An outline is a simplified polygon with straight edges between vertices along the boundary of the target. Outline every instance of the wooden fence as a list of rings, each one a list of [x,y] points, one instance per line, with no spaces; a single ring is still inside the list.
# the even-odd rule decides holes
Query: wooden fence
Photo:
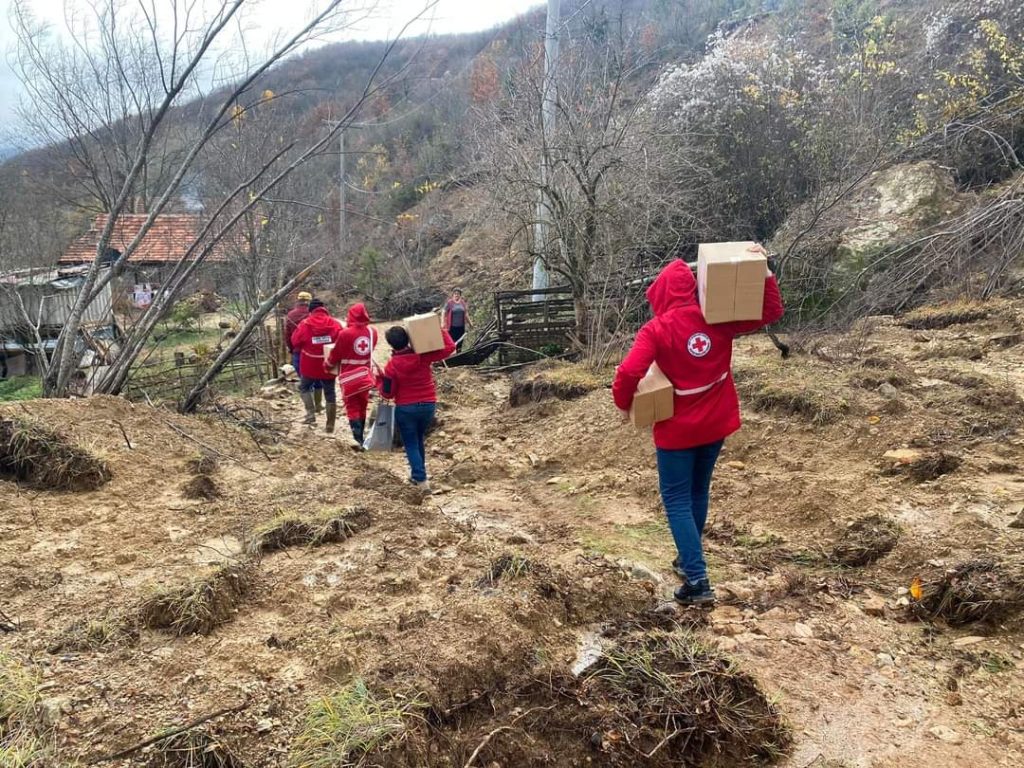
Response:
[[[168,401],[181,402],[193,389],[212,361],[208,360],[188,362],[179,355],[174,361],[163,361],[146,364],[133,370],[124,390],[124,395],[132,400]],[[210,389],[223,392],[242,393],[255,389],[268,378],[268,362],[264,354],[257,348],[250,348],[242,351],[227,363],[211,384]]]
[[[539,351],[546,346],[568,347],[577,326],[574,300],[570,287],[557,287],[548,289],[504,291],[495,293],[495,305],[497,316],[497,334],[502,341],[515,346]]]

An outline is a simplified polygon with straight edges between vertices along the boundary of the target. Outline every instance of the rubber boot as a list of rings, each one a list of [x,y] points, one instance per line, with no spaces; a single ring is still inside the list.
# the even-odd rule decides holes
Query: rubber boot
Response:
[[[324,412],[323,401],[323,389],[316,389],[312,391],[314,396],[315,413],[319,414]]]
[[[350,420],[349,424],[355,441],[359,446],[363,445],[364,440],[365,420]]]
[[[334,432],[337,413],[337,403],[326,403],[326,418],[327,418],[325,430],[329,434]]]
[[[305,392],[300,392],[300,396],[305,407],[305,416],[303,423],[311,426],[316,424],[316,416],[314,400],[312,392],[307,391]]]

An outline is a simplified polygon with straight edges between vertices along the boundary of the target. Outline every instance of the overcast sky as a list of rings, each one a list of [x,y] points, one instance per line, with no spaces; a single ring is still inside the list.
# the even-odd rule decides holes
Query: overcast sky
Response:
[[[487,29],[512,18],[540,4],[543,0],[439,0],[427,16],[410,34],[440,34],[469,32]],[[323,0],[251,0],[252,8],[248,10],[244,22],[246,44],[255,47],[266,43],[277,33],[294,28],[312,8],[322,4]],[[354,30],[347,31],[342,39],[376,40],[394,37],[408,21],[424,10],[427,0],[353,0],[354,5],[375,2],[375,11]],[[0,0],[0,85],[0,130],[10,123],[20,90],[19,84],[8,64],[10,53],[14,45],[14,37],[10,22],[10,10],[15,0]],[[66,6],[86,8],[85,0],[27,0],[36,16],[53,24],[54,30],[66,35],[65,10]],[[171,6],[175,0],[146,0],[146,4]],[[134,6],[139,0],[125,0],[126,6]]]

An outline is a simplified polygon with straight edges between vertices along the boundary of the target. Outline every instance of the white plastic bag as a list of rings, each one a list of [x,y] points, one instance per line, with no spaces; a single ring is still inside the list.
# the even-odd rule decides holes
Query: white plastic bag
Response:
[[[391,451],[395,432],[395,408],[393,404],[381,401],[377,406],[374,421],[364,441],[364,449],[370,451],[387,452]]]

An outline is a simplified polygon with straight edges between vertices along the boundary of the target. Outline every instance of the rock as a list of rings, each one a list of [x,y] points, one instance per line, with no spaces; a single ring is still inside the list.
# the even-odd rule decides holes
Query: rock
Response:
[[[232,323],[227,320],[220,320],[218,323],[218,329],[224,330],[232,328]]]
[[[273,729],[274,725],[272,720],[268,719],[262,719],[257,722],[256,727],[256,732],[259,734],[264,734],[269,732]]]
[[[726,653],[734,651],[739,645],[735,638],[731,637],[719,637],[717,640],[717,645],[719,650]]]
[[[883,459],[893,462],[896,466],[900,466],[912,463],[920,459],[923,455],[920,451],[913,449],[897,449],[888,451],[883,455]]]
[[[1020,510],[1014,519],[1009,522],[1008,527],[1015,529],[1024,529],[1024,509]]]
[[[519,530],[515,530],[508,535],[505,539],[505,543],[512,545],[522,545],[535,546],[537,545],[537,541],[535,537],[525,531]]]
[[[747,632],[736,635],[732,638],[738,645],[742,645],[765,640],[768,638],[764,635]]]
[[[810,639],[814,637],[814,631],[809,625],[799,622],[798,622],[793,625],[792,633],[794,637]]]
[[[952,642],[954,647],[966,647],[978,644],[984,642],[987,638],[980,636],[964,636],[956,639]]]
[[[736,461],[732,461],[726,462],[726,466],[732,469],[738,470],[742,470],[746,469],[746,464],[741,461]]]
[[[39,716],[43,723],[48,727],[55,727],[63,715],[72,709],[70,700],[66,697],[54,697],[40,700],[38,707]]]
[[[650,581],[659,584],[663,581],[662,577],[644,564],[624,560],[619,562],[619,566],[630,574],[631,578],[641,581]]]
[[[942,725],[938,725],[929,729],[929,734],[935,738],[941,741],[952,744],[961,744],[964,738],[958,733],[949,727]]]
[[[893,656],[887,653],[878,653],[876,656],[876,664],[881,667],[895,667],[895,660]]]
[[[878,388],[878,393],[883,397],[890,400],[897,399],[899,398],[899,392],[893,385],[887,382],[883,382]]]
[[[866,614],[873,616],[884,616],[886,607],[886,602],[884,598],[879,595],[868,592],[861,602],[861,607]]]
[[[720,584],[715,588],[720,592],[725,592],[732,596],[736,601],[743,602],[749,602],[753,600],[755,596],[755,590],[745,584],[733,582]]]
[[[738,607],[729,605],[720,605],[715,607],[711,615],[711,620],[713,624],[739,622],[743,620],[743,613]]]

